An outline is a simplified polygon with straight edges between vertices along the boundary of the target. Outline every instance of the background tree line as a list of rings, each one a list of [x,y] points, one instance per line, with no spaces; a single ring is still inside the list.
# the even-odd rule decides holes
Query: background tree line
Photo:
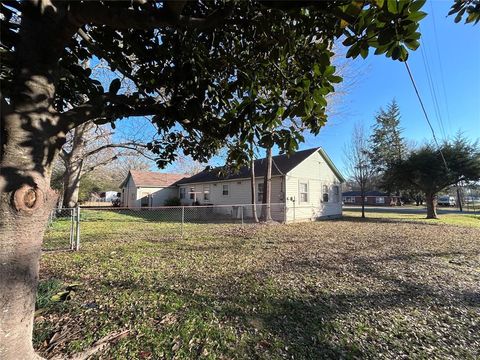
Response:
[[[402,135],[400,108],[393,99],[385,109],[381,108],[375,116],[375,122],[369,135],[362,126],[357,124],[354,128],[352,137],[344,152],[346,165],[352,187],[360,189],[362,212],[362,217],[365,217],[365,193],[371,190],[380,189],[394,195],[397,200],[396,205],[400,205],[404,202],[414,202],[418,205],[426,203],[427,209],[427,218],[436,218],[436,199],[438,194],[460,184],[476,183],[480,178],[480,147],[478,141],[470,141],[459,133],[451,139],[444,139],[440,144],[430,142],[417,146],[407,141]],[[461,197],[458,200],[461,205]]]

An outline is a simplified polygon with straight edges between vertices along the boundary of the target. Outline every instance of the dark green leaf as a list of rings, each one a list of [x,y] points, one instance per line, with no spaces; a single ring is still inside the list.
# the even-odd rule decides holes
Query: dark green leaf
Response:
[[[109,90],[108,92],[112,95],[116,95],[120,88],[121,87],[121,83],[119,79],[117,79],[119,78],[115,79],[110,83]]]

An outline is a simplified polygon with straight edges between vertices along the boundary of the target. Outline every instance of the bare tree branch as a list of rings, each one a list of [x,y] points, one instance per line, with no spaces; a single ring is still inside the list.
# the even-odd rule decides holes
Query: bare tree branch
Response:
[[[94,165],[90,166],[82,171],[82,175],[85,175],[93,171],[97,168],[108,164],[113,161],[117,159],[119,155],[117,154],[116,154],[111,157],[110,157],[105,160]]]
[[[146,149],[148,145],[135,142],[127,142],[123,143],[116,143],[106,144],[86,153],[84,156],[86,157],[91,156],[104,150],[108,148],[122,148],[136,151],[141,152],[140,148]]]

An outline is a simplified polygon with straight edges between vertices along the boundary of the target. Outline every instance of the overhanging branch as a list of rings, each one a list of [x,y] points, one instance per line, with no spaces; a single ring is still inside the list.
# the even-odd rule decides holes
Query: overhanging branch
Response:
[[[104,102],[91,101],[76,107],[61,114],[59,124],[59,131],[67,132],[75,127],[91,120],[100,119],[110,119],[114,121],[120,118],[135,116],[147,116],[161,114],[166,110],[167,105],[160,103],[153,103],[131,98],[124,95],[119,95],[113,96],[105,94],[99,98]]]
[[[214,11],[209,15],[203,18],[185,16],[177,14],[167,8],[153,9],[149,11],[112,7],[95,2],[85,2],[81,4],[74,4],[73,13],[73,17],[80,27],[85,24],[103,25],[119,29],[148,29],[171,26],[172,27],[182,27],[204,29],[214,27],[222,23],[230,14],[233,9],[231,5],[225,8]]]

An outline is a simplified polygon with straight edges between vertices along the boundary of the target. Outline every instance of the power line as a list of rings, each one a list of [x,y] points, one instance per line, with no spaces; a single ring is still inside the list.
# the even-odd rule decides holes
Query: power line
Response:
[[[447,171],[449,171],[448,166],[442,151],[440,147],[436,137],[435,132],[432,126],[427,113],[423,102],[420,95],[414,79],[411,71],[407,61],[404,61],[405,65],[411,81],[422,109],[426,120],[431,130],[433,137],[434,140],[437,146],[443,161],[445,167]]]
[[[451,125],[450,114],[446,89],[444,79],[444,73],[439,49],[435,18],[434,13],[434,8],[432,2],[430,2],[431,11],[433,27],[434,36],[434,40],[436,48],[437,58],[439,63],[440,71],[440,75],[443,92],[447,114],[447,122],[449,130],[451,131]]]
[[[436,93],[433,78],[431,74],[429,62],[423,49],[426,46],[423,40],[421,40],[423,46],[420,46],[420,50],[426,74],[430,92],[432,97],[433,104],[437,122],[442,133],[444,140],[446,137],[445,128],[444,130],[443,122],[437,96]]]

